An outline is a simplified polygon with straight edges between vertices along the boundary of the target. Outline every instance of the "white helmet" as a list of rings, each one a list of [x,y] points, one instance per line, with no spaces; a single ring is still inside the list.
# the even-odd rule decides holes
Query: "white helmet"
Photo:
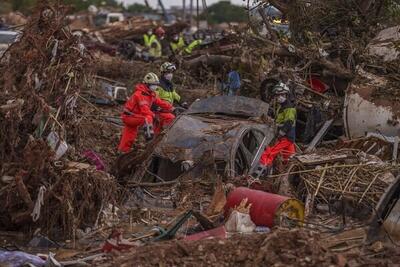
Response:
[[[158,76],[154,73],[150,72],[151,73],[147,73],[144,78],[143,81],[144,84],[155,85],[159,85],[159,80]]]
[[[281,82],[275,86],[272,92],[274,93],[272,94],[289,94],[290,92],[290,90],[288,86],[282,82]]]
[[[170,72],[174,72],[176,70],[176,66],[173,64],[169,62],[166,62],[162,64],[160,68],[161,73]]]

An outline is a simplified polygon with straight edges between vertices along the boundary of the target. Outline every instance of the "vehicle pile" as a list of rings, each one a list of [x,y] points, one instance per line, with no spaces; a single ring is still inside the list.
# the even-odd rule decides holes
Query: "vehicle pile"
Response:
[[[313,1],[309,6],[300,1],[269,1],[286,14],[290,24],[290,34],[271,30],[271,21],[266,20],[263,8],[258,7],[259,21],[248,28],[236,28],[229,33],[209,40],[190,55],[169,57],[178,67],[174,80],[183,99],[191,103],[190,107],[177,117],[172,125],[148,143],[141,136],[131,152],[117,156],[117,148],[123,123],[120,118],[124,102],[134,86],[149,72],[157,72],[164,59],[146,62],[138,56],[128,57],[121,50],[121,41],[136,42],[146,31],[160,23],[138,17],[73,34],[68,26],[66,7],[47,0],[40,0],[24,26],[18,41],[11,45],[1,60],[0,101],[0,203],[0,236],[5,236],[4,248],[15,246],[28,253],[55,251],[55,258],[64,266],[90,263],[95,266],[198,266],[392,266],[400,257],[395,245],[399,237],[398,213],[400,209],[398,167],[399,122],[398,113],[398,51],[392,46],[399,40],[391,36],[400,30],[396,27],[380,31],[376,3],[358,8],[349,3],[341,5],[336,1]],[[276,107],[272,95],[272,88],[281,80],[289,86],[298,112],[296,154],[286,162],[278,157],[271,173],[259,177],[251,176],[264,148],[275,140],[277,130],[270,113]],[[223,96],[218,85],[230,70],[239,70],[242,83],[241,96]],[[165,28],[168,33],[181,32],[187,24],[178,22]],[[32,238],[48,242],[43,246],[28,241]],[[254,34],[264,26],[269,34]],[[23,240],[16,239],[23,232]],[[3,260],[0,248],[0,266]]]

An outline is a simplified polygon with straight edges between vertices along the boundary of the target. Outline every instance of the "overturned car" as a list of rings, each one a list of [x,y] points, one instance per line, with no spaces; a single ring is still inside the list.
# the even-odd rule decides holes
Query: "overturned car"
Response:
[[[261,100],[237,96],[218,96],[194,102],[188,110],[179,116],[159,140],[154,141],[154,146],[149,145],[146,159],[131,153],[124,156],[125,159],[120,159],[119,165],[120,169],[132,168],[128,180],[138,182],[171,181],[183,175],[189,175],[193,178],[202,177],[206,168],[210,167],[223,177],[232,177],[247,174],[258,161],[261,153],[274,137],[274,127],[271,123],[267,123],[268,119],[267,114],[269,105]],[[136,156],[135,161],[131,158]]]

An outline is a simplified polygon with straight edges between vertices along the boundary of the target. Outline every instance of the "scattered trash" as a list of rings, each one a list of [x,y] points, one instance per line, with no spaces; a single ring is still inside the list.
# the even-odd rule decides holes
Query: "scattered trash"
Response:
[[[217,228],[209,230],[194,234],[186,236],[183,240],[186,241],[195,241],[213,238],[220,238],[222,239],[227,238],[227,232],[224,226],[222,226]]]
[[[46,262],[45,259],[43,259],[37,256],[23,252],[19,251],[1,251],[0,249],[0,264],[5,266],[18,267],[30,264],[36,267],[44,267]]]
[[[234,208],[226,222],[225,225],[226,231],[230,232],[249,233],[254,231],[256,227],[256,226],[251,219],[249,214],[252,205],[251,204],[247,204],[248,199],[243,199],[239,205]]]
[[[49,145],[55,152],[55,160],[59,160],[67,151],[68,150],[68,146],[66,142],[61,140],[56,132],[52,132],[48,135],[47,140]]]
[[[106,168],[104,163],[98,154],[91,150],[87,150],[83,152],[84,157],[86,157],[91,163],[95,165],[97,170],[102,170],[103,172]]]
[[[101,249],[102,252],[106,253],[110,252],[114,250],[121,251],[128,250],[136,246],[136,244],[129,241],[130,240],[125,239],[122,237],[122,233],[118,230],[114,229],[107,239],[103,245]]]
[[[59,248],[60,246],[60,245],[44,236],[43,236],[39,234],[35,236],[34,236],[28,244],[29,247],[42,248]]]

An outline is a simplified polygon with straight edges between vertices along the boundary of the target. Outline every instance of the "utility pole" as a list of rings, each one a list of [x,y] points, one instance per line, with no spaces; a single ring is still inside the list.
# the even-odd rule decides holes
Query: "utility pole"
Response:
[[[207,5],[206,0],[202,0],[202,12],[204,15],[206,22],[207,28],[209,28],[208,21],[208,16]]]
[[[193,0],[190,0],[190,25],[192,28],[193,24]]]
[[[182,0],[182,9],[183,7],[182,14],[182,20],[185,21],[186,21],[186,0]]]
[[[197,24],[197,28],[198,30],[200,25],[199,18],[199,0],[195,1],[197,2],[196,17]]]

